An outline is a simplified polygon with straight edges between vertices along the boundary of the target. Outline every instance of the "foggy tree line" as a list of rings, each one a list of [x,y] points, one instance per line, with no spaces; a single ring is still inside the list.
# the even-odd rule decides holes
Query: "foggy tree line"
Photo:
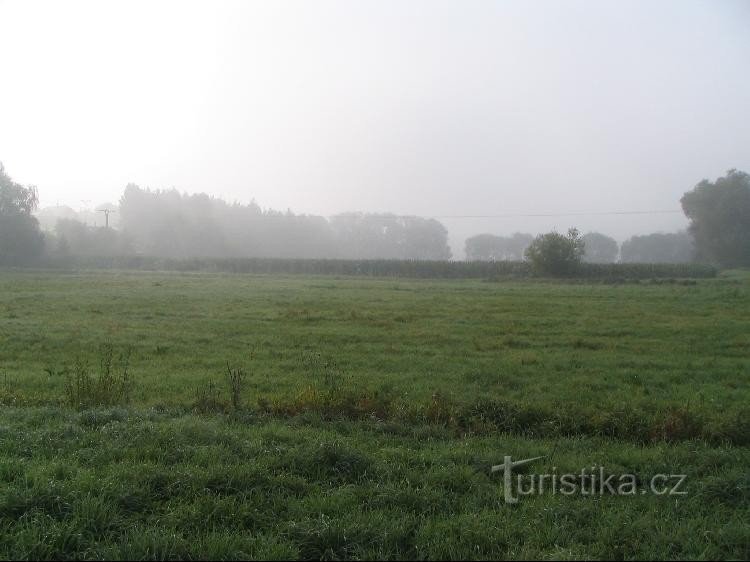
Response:
[[[451,258],[446,229],[438,220],[389,214],[345,213],[330,218],[263,209],[254,202],[248,204],[232,203],[204,194],[189,195],[173,190],[150,190],[129,184],[116,207],[117,228],[96,227],[79,220],[81,216],[70,209],[60,218],[48,213],[39,215],[48,229],[54,220],[53,231],[43,231],[35,214],[38,204],[36,188],[15,183],[0,164],[0,264],[19,264],[41,256],[116,256],[139,255],[178,259],[240,257],[447,260]],[[585,233],[583,261],[598,263],[678,263],[694,261],[725,267],[750,266],[750,175],[736,170],[731,170],[714,182],[703,180],[681,198],[681,205],[691,224],[686,232],[635,235],[620,245],[612,238],[600,233]],[[466,259],[482,261],[522,261],[533,238],[531,234],[517,233],[510,236],[480,234],[465,240]]]
[[[153,191],[130,184],[125,190],[119,205],[121,227],[135,249],[144,254],[173,258],[202,257],[251,257],[367,259],[372,258],[444,260],[451,257],[446,228],[436,220],[413,217],[399,217],[387,214],[342,214],[330,218],[261,209],[254,201],[249,204],[229,203],[205,194],[187,195],[175,191]]]
[[[48,246],[56,255],[126,255],[135,254],[176,259],[201,257],[214,258],[248,257],[370,259],[376,258],[442,260],[452,258],[445,227],[437,220],[386,214],[346,213],[329,218],[263,209],[254,202],[248,204],[232,203],[205,194],[187,195],[174,190],[148,190],[131,184],[126,187],[117,209],[118,230],[89,226],[70,218],[57,220]]]
[[[601,233],[593,232],[583,235],[584,249],[582,261],[590,263],[613,263],[617,262],[630,263],[684,263],[694,261],[695,251],[692,237],[687,231],[673,233],[657,233],[633,236],[620,245],[615,239]],[[511,236],[499,236],[487,234],[477,235],[466,240],[465,249],[467,260],[495,261],[519,261],[525,258],[526,249],[531,245],[534,238],[531,234],[516,233]]]

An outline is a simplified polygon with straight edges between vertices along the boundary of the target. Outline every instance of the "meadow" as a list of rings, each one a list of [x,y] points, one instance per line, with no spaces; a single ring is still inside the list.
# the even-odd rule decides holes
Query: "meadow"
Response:
[[[256,558],[563,558],[567,559],[750,558],[750,276],[740,271],[702,279],[646,278],[628,282],[521,279],[443,280],[300,275],[122,271],[0,271],[0,558],[157,559]],[[578,472],[593,465],[646,482],[655,474],[686,474],[686,495],[532,495],[511,506],[503,501],[503,475],[489,471],[505,454],[518,458],[542,456],[532,471]]]

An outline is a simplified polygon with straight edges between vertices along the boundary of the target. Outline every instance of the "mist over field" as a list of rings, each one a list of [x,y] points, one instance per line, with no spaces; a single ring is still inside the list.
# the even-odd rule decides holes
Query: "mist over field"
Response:
[[[749,170],[750,79],[745,69],[749,48],[747,2],[473,2],[467,6],[448,1],[323,2],[188,2],[70,3],[3,2],[0,8],[5,26],[0,42],[4,82],[14,85],[0,92],[0,159],[17,182],[38,186],[41,208],[65,205],[77,211],[119,201],[127,184],[212,196],[284,212],[325,217],[355,212],[443,218],[453,256],[463,257],[465,239],[477,234],[537,233],[577,226],[582,232],[599,231],[621,242],[634,235],[685,230],[687,224],[678,199],[703,178],[713,180],[732,168]],[[636,215],[598,214],[623,211],[646,211]],[[102,216],[86,222],[103,225]]]
[[[745,0],[586,1],[582,0],[132,0],[0,1],[0,560],[747,560],[750,556],[750,4]]]

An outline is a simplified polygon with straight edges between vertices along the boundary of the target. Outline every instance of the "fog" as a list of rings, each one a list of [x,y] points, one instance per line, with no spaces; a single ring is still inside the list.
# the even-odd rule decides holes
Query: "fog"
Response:
[[[465,238],[482,233],[506,235],[569,228],[602,232],[621,241],[633,235],[683,230],[688,223],[680,209],[679,198],[703,178],[716,178],[731,168],[750,169],[750,26],[750,5],[746,2],[452,2],[379,0],[351,2],[0,2],[0,58],[3,86],[0,90],[0,159],[16,181],[38,186],[42,207],[65,205],[77,210],[119,200],[127,184],[209,195],[260,207],[328,217],[354,211],[435,217],[447,228],[454,257],[463,256]]]

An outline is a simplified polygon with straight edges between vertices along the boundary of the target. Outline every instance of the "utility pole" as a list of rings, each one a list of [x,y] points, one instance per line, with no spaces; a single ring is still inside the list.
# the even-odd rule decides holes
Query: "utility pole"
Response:
[[[105,228],[109,228],[109,217],[110,213],[116,213],[116,211],[115,210],[107,209],[100,209],[99,212],[103,212],[105,215]]]

